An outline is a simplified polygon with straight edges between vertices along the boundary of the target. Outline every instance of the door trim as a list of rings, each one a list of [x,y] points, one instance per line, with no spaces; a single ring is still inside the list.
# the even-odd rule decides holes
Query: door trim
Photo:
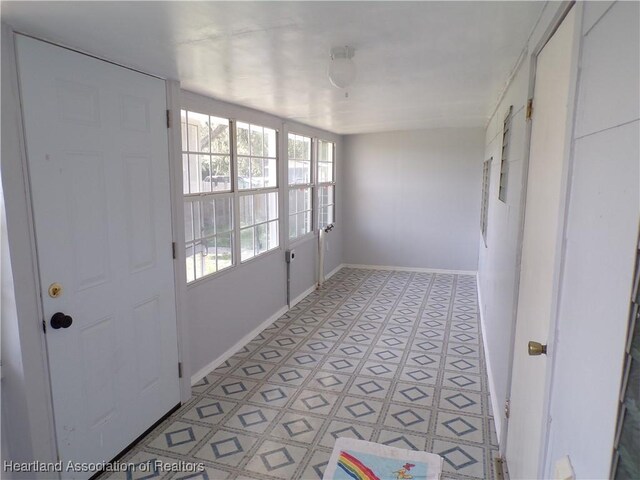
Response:
[[[570,101],[567,111],[565,143],[561,183],[560,220],[556,241],[556,259],[554,269],[554,282],[552,290],[552,307],[549,327],[548,350],[548,361],[545,378],[545,384],[542,434],[538,464],[538,475],[545,471],[549,439],[549,415],[555,359],[554,351],[557,346],[557,335],[559,306],[561,295],[562,274],[564,265],[566,229],[568,213],[569,196],[571,185],[571,173],[573,169],[573,137],[576,109],[584,5],[580,2],[566,1],[557,10],[529,56],[529,65],[528,99],[533,99],[533,113],[535,117],[535,104],[534,91],[538,56],[572,8],[576,8],[576,15],[573,48],[571,56],[569,94]],[[527,119],[524,144],[522,191],[519,207],[521,212],[517,243],[518,247],[516,262],[516,283],[514,291],[513,325],[510,343],[510,356],[507,390],[509,397],[513,381],[513,364],[515,353],[515,340],[517,325],[517,314],[520,289],[520,275],[526,213],[526,202],[531,143],[532,119]],[[503,424],[499,443],[501,456],[505,458],[509,423],[508,418]]]
[[[7,223],[7,230],[14,281],[24,287],[15,290],[21,353],[22,357],[27,418],[19,420],[28,423],[29,441],[32,458],[48,462],[56,462],[58,453],[54,422],[48,359],[44,334],[42,327],[43,316],[34,229],[34,223],[27,163],[15,46],[15,33],[10,26],[2,23],[2,98],[2,138],[2,173]],[[45,478],[44,473],[34,473],[36,478]]]

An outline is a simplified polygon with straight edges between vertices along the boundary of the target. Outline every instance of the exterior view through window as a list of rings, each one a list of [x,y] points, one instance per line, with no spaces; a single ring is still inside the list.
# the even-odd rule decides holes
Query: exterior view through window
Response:
[[[183,192],[185,227],[186,273],[188,283],[230,268],[279,247],[280,240],[281,216],[279,210],[279,160],[278,133],[275,129],[188,110],[181,110]],[[294,240],[314,232],[314,223],[320,228],[324,228],[335,221],[335,143],[291,133],[287,137],[287,165],[288,207],[289,239]]]

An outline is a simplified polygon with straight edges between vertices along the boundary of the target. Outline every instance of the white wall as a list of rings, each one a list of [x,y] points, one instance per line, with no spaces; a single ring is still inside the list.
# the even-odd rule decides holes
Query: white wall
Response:
[[[284,251],[289,247],[296,248],[296,256],[291,268],[291,301],[315,285],[318,253],[317,234],[311,235],[290,244],[288,238],[288,198],[286,186],[280,189],[280,205],[281,231],[279,248],[222,273],[195,282],[187,286],[185,303],[186,321],[188,326],[190,370],[194,380],[198,380],[242,342],[259,326],[286,307],[286,267]],[[336,191],[337,215],[336,228],[327,235],[325,259],[325,273],[329,273],[342,263],[342,233],[345,225],[341,220],[342,147],[340,136],[250,109],[208,98],[188,92],[182,92],[182,108],[210,113],[217,116],[251,122],[277,129],[280,133],[280,185],[286,185],[286,142],[289,131],[336,142],[337,186]]]
[[[584,6],[584,20],[574,144],[573,171],[567,222],[565,264],[561,294],[551,408],[552,419],[549,440],[547,474],[551,473],[555,460],[569,454],[577,478],[608,478],[616,423],[640,214],[640,151],[640,93],[640,4],[632,2],[586,2]]]
[[[504,404],[509,394],[509,377],[510,373],[513,329],[515,325],[516,287],[519,276],[518,259],[522,212],[521,204],[523,192],[524,172],[523,166],[527,147],[525,143],[527,124],[525,118],[526,103],[528,97],[529,63],[524,61],[517,71],[489,123],[486,132],[484,161],[492,157],[486,242],[480,237],[478,272],[483,333],[494,416],[498,438],[502,436]],[[506,203],[498,199],[503,133],[503,122],[509,106],[513,106],[509,155],[509,174]]]
[[[445,128],[345,136],[344,212],[347,228],[345,232],[345,263],[358,264],[476,271],[477,267],[477,239],[479,221],[482,168],[483,132],[480,128]]]

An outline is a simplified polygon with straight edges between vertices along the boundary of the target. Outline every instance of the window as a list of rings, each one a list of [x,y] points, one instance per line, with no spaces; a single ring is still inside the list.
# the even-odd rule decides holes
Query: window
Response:
[[[288,174],[289,196],[289,238],[293,240],[302,236],[312,231],[312,155],[312,138],[289,133],[288,138]]]
[[[187,283],[233,266],[238,258],[244,261],[279,246],[277,171],[277,132],[272,129],[190,111],[182,110],[183,187],[185,216],[185,236]]]
[[[231,190],[230,120],[193,112],[182,111],[183,179],[185,218],[186,261],[187,281],[191,281],[227,268],[233,265],[233,222]]]
[[[489,198],[491,163],[493,159],[492,157],[484,162],[483,169],[482,194],[481,217],[480,224],[481,222],[481,230],[483,239],[486,247],[487,243],[486,235],[487,231],[488,214]]]
[[[335,144],[328,141],[318,140],[317,156],[318,186],[319,193],[318,198],[319,202],[318,207],[318,226],[322,229],[335,222]]]
[[[275,130],[263,127],[238,122],[236,142],[238,169],[238,191],[248,191],[252,193],[240,193],[239,201],[240,223],[240,258],[242,262],[250,259],[260,254],[278,247],[279,243],[279,224],[277,178],[277,136]]]
[[[508,184],[509,160],[509,145],[511,133],[511,123],[513,106],[510,106],[503,124],[503,136],[501,160],[500,172],[499,199],[500,200],[506,203],[507,188]]]

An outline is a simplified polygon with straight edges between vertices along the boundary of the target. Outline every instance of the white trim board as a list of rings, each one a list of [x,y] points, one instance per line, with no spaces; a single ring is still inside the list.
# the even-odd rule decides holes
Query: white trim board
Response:
[[[473,270],[453,270],[445,269],[423,268],[410,267],[392,266],[369,265],[357,264],[342,264],[341,267],[374,270],[397,271],[415,272],[424,273],[458,274],[467,275],[477,275],[477,271]]]
[[[325,281],[327,280],[337,273],[343,268],[347,265],[344,264],[341,264],[339,265],[325,276]]]
[[[480,323],[482,335],[483,345],[488,380],[488,384],[495,426],[498,442],[501,440],[502,421],[502,414],[496,394],[495,384],[493,371],[488,353],[488,348],[486,331],[483,310],[484,305],[482,301],[479,277],[480,276],[476,275],[476,282],[478,298],[479,321]]]
[[[290,309],[285,305],[238,341],[221,355],[205,366],[196,372],[191,377],[191,384],[194,385],[232,356],[257,336],[261,332],[276,321]],[[316,290],[317,286],[313,285],[293,300],[291,304],[291,309],[298,303],[311,293]]]

